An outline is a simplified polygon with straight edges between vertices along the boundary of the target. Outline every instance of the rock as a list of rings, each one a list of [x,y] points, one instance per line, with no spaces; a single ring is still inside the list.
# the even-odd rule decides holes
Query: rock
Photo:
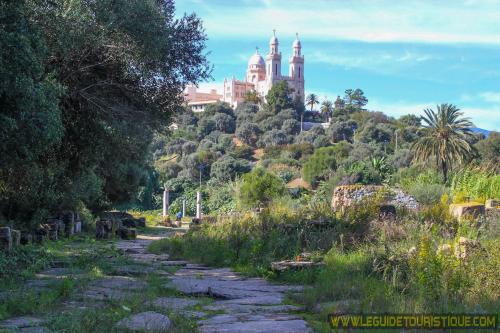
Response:
[[[161,297],[152,302],[151,304],[156,307],[165,309],[169,310],[173,310],[177,311],[180,310],[196,305],[200,303],[199,300],[174,297]]]
[[[379,207],[379,216],[382,218],[392,217],[396,216],[396,208],[394,205],[388,204],[384,204]]]
[[[468,217],[471,218],[471,217],[475,219],[485,214],[485,206],[479,203],[471,202],[469,203],[455,204],[451,204],[449,208],[450,214],[460,220]]]
[[[368,197],[373,196],[386,188],[384,186],[370,185],[343,185],[335,188],[332,200],[332,208],[337,211],[343,211],[348,207]],[[385,200],[385,205],[392,205],[392,206],[405,208],[411,210],[415,210],[419,208],[418,202],[411,196],[399,189],[391,189],[390,192]],[[390,212],[394,213],[395,209]]]
[[[439,255],[448,255],[452,254],[452,249],[451,245],[447,244],[441,244],[436,251],[436,254]]]
[[[324,266],[324,263],[320,262],[304,261],[299,261],[283,260],[285,261],[276,262],[272,262],[271,265],[271,269],[274,271],[278,272],[282,272],[288,270],[294,270],[312,268]]]
[[[27,327],[19,329],[17,332],[22,333],[49,333],[51,332],[48,328],[39,326],[37,327]]]
[[[409,257],[413,257],[417,254],[417,250],[416,247],[412,247],[408,250],[407,255]]]
[[[96,238],[99,239],[108,239],[112,237],[113,236],[112,229],[112,225],[113,227],[112,221],[108,220],[100,219],[96,221]]]
[[[152,311],[144,312],[130,316],[119,321],[116,326],[120,330],[125,330],[145,332],[162,332],[167,330],[171,327],[171,322],[167,316]]]
[[[480,246],[479,242],[464,237],[460,237],[459,240],[455,246],[455,256],[460,259],[467,259],[472,250],[480,248]]]
[[[488,209],[499,209],[500,207],[500,200],[498,199],[487,199],[485,203],[485,208]]]
[[[12,242],[11,229],[8,227],[1,227],[0,230],[0,249],[6,251],[10,251],[12,248]]]
[[[136,229],[134,229],[123,227],[119,227],[118,232],[119,237],[126,240],[135,239],[137,235]]]

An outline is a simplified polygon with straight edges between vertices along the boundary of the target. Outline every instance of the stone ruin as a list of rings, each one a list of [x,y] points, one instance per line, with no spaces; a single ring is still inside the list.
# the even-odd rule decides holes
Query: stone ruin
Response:
[[[386,198],[381,208],[381,213],[394,214],[395,212],[395,207],[404,208],[410,210],[418,210],[419,205],[416,199],[399,189],[393,189],[377,185],[343,185],[335,188],[332,200],[332,208],[336,211],[343,211],[348,207],[366,198],[373,196],[382,191],[386,191]]]
[[[123,239],[135,239],[137,235],[136,227],[146,227],[146,221],[144,217],[139,218],[135,218],[130,214],[123,212],[114,211],[112,212],[104,212],[96,222],[96,239],[109,239],[115,237],[119,237]]]
[[[33,232],[26,232],[14,229],[10,227],[4,227],[0,228],[0,250],[4,250],[9,251],[21,244],[28,244],[34,242],[41,243],[48,240],[56,240],[62,237],[68,237],[76,233],[80,233],[82,230],[82,225],[83,223],[78,213],[67,210],[54,215],[46,219],[45,223],[40,224]]]

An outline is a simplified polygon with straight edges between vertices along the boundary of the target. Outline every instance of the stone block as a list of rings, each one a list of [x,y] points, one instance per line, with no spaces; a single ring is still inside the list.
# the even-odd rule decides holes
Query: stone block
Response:
[[[75,224],[75,233],[81,233],[82,229],[82,222],[80,221],[76,221]]]
[[[96,238],[99,239],[108,239],[112,237],[113,236],[112,229],[112,221],[104,219],[100,219],[96,221]]]
[[[68,237],[74,234],[74,222],[75,224],[74,212],[70,211],[64,211],[62,214],[62,219],[65,225],[65,235]]]
[[[485,208],[488,209],[500,209],[500,199],[488,199],[487,201],[486,199]]]
[[[10,251],[12,248],[12,242],[11,229],[8,227],[1,227],[0,230],[0,250],[6,251]]]
[[[450,205],[449,210],[450,214],[458,219],[463,219],[467,217],[477,218],[485,214],[485,207],[482,203],[468,202],[470,203],[452,204]]]
[[[21,235],[21,244],[25,245],[27,244],[31,244],[33,241],[33,235],[29,233],[25,232],[22,232]]]
[[[15,247],[20,246],[21,236],[21,232],[18,230],[11,229],[12,246]]]
[[[136,229],[121,227],[118,230],[118,236],[123,239],[135,239],[137,235]]]

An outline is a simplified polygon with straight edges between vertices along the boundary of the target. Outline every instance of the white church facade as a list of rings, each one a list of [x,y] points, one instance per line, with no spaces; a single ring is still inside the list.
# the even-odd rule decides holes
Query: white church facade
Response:
[[[301,53],[302,46],[297,34],[296,38],[292,45],[292,54],[289,60],[289,67],[288,76],[282,74],[282,55],[279,49],[279,41],[274,32],[269,43],[269,52],[265,59],[259,54],[258,48],[253,56],[249,60],[245,80],[241,81],[234,78],[224,80],[223,95],[222,100],[234,106],[243,101],[247,92],[255,91],[263,100],[273,85],[281,81],[286,81],[292,93],[292,98],[298,97],[304,102],[304,57]]]
[[[279,42],[274,31],[269,43],[269,52],[265,59],[260,55],[258,50],[249,58],[245,79],[240,81],[234,77],[230,79],[225,78],[222,92],[217,92],[212,90],[210,94],[197,92],[195,87],[188,87],[185,94],[185,98],[189,106],[195,111],[202,112],[205,106],[220,100],[226,102],[235,107],[240,103],[244,101],[245,96],[248,92],[255,91],[263,101],[270,90],[277,82],[286,81],[294,99],[298,97],[302,101],[304,101],[304,57],[301,53],[302,46],[297,34],[296,38],[292,45],[292,54],[289,59],[289,65],[288,76],[282,74],[282,55],[279,49]]]

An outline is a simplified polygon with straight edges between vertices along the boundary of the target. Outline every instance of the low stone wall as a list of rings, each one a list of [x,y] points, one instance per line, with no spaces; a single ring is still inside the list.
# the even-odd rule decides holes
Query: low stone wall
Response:
[[[337,211],[342,210],[363,199],[374,195],[383,190],[386,190],[388,195],[384,203],[384,204],[397,206],[412,210],[415,210],[419,208],[418,202],[411,196],[398,189],[391,189],[383,186],[373,185],[343,185],[335,188],[332,200],[332,208]]]

